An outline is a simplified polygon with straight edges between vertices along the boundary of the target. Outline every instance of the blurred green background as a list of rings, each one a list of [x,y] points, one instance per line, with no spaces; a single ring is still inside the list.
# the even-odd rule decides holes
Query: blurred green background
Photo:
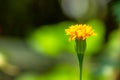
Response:
[[[71,25],[80,23],[81,24],[88,24],[92,26],[97,34],[97,37],[89,37],[87,40],[87,48],[84,59],[83,70],[83,80],[120,80],[120,0],[0,0],[0,80],[79,80],[79,73],[78,62],[76,54],[74,50],[74,41],[68,41],[69,36],[66,36],[65,29]]]

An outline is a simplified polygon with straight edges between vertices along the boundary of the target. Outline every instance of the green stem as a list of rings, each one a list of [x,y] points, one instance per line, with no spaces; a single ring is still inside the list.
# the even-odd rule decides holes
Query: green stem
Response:
[[[82,67],[83,63],[84,54],[77,54],[79,62],[80,75],[80,80],[82,80],[82,71],[83,65]]]
[[[82,67],[83,63],[83,60],[86,47],[86,40],[84,40],[78,39],[80,40],[76,39],[75,42],[76,42],[75,49],[76,47],[76,52],[78,57],[79,63],[80,75],[80,80],[82,80],[82,69],[83,65]]]

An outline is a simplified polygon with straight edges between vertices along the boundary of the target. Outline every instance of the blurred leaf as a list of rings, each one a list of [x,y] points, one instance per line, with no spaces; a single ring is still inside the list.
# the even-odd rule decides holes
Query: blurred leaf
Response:
[[[37,79],[38,75],[34,73],[29,72],[31,73],[24,73],[16,78],[15,80],[39,80]]]
[[[0,51],[2,55],[3,53],[3,57],[4,56],[6,61],[2,63],[8,62],[7,63],[18,66],[20,69],[23,69],[27,71],[34,71],[32,70],[36,71],[39,71],[47,68],[48,67],[52,66],[51,65],[52,63],[50,62],[52,61],[44,56],[38,54],[30,48],[26,42],[27,41],[25,41],[21,39],[10,37],[3,37],[5,38],[0,38]],[[4,61],[3,59],[1,57],[1,62],[2,60]],[[51,63],[51,64],[49,64],[47,63]],[[45,65],[47,64],[47,66]]]
[[[116,58],[119,57],[120,53],[119,55],[120,51],[120,38],[119,33],[120,35],[120,30],[118,29],[119,30],[115,30],[110,34],[109,39],[109,43],[108,41],[107,47],[108,51],[107,49],[108,53],[112,56],[111,57],[118,59]]]
[[[89,37],[87,40],[87,48],[86,53],[92,55],[93,54],[98,52],[96,51],[99,51],[102,47],[104,42],[105,30],[105,25],[104,24],[101,20],[95,19],[94,20],[90,20],[90,21],[86,23],[88,24],[93,27],[93,28],[97,34],[97,36]]]
[[[56,66],[57,67],[50,72],[44,75],[40,75],[39,80],[79,80],[79,77],[77,68],[75,66],[71,66],[64,64],[58,64],[60,65]]]
[[[47,55],[54,56],[69,48],[70,47],[68,41],[68,39],[65,33],[65,29],[72,24],[74,23],[72,22],[63,22],[61,23],[60,23],[52,25],[45,25],[40,27],[42,28],[37,29],[35,32],[31,33],[30,38],[29,36],[28,41],[33,48],[34,49],[39,52],[45,53]]]
[[[114,3],[112,8],[113,12],[113,14],[118,22],[120,22],[120,13],[119,15],[120,11],[120,1],[118,1]]]

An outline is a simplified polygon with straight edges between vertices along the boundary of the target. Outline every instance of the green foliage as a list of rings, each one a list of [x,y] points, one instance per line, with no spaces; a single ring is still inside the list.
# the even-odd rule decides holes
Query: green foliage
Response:
[[[72,66],[64,64],[60,64],[48,74],[42,75],[39,77],[39,80],[79,80],[78,77],[78,72],[76,67],[74,66]]]
[[[57,66],[56,66],[52,71],[44,73],[45,74],[39,74],[28,72],[30,73],[24,73],[17,78],[16,80],[79,80],[78,77],[78,72],[76,67],[74,66],[70,66],[65,64],[61,64]]]
[[[24,73],[16,78],[15,80],[39,80],[37,79],[38,75],[37,74],[29,72],[30,73]]]
[[[71,43],[68,43],[68,35],[67,37],[64,30],[69,26],[74,23],[72,22],[62,22],[62,23],[51,25],[45,25],[40,27],[42,28],[37,29],[35,32],[31,33],[31,34],[28,40],[31,45],[35,50],[39,52],[46,53],[48,55],[53,56],[58,54],[59,53],[60,53],[65,50],[69,50],[68,49],[70,45],[69,44]]]
[[[118,55],[119,57],[120,53],[119,55],[120,51],[120,37],[119,39],[120,30],[115,30],[110,34],[109,38],[109,42],[107,44],[107,52],[110,56],[111,57],[116,58],[116,60]]]
[[[105,32],[105,27],[104,23],[100,20],[96,19],[92,20],[91,20],[88,22],[86,23],[88,24],[93,27],[93,28],[97,34],[97,36],[93,36],[92,38],[92,36],[88,38],[87,39],[87,48],[86,53],[91,55],[95,53],[97,53],[97,51],[99,51],[102,47],[104,42]]]
[[[119,15],[120,11],[120,1],[118,1],[114,3],[112,9],[113,14],[118,22],[120,22],[120,13]]]

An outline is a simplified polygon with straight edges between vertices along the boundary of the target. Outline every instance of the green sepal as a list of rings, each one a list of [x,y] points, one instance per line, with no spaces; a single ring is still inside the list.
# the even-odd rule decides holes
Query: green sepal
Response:
[[[75,39],[75,49],[77,54],[83,54],[85,52],[86,46],[86,38],[85,40],[79,39]]]

